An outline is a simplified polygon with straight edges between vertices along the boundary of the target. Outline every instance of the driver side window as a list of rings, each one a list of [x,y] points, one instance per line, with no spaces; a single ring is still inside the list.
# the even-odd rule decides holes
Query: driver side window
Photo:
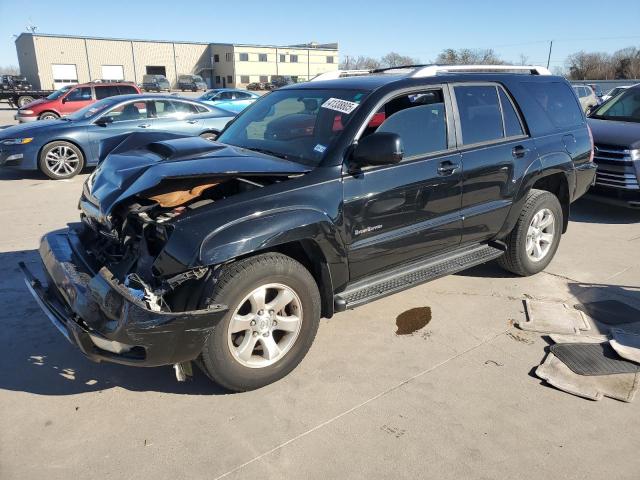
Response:
[[[404,149],[404,159],[446,150],[448,145],[447,136],[447,129],[443,90],[437,89],[408,94],[393,98],[377,111],[367,126],[362,136],[362,138],[375,132],[388,132],[398,134],[402,140]]]
[[[114,123],[126,121],[146,119],[147,117],[147,110],[145,102],[131,102],[115,107],[104,115],[111,123]]]
[[[91,88],[89,87],[80,87],[82,88],[77,88],[73,90],[67,95],[65,99],[67,102],[78,101],[87,101],[92,99]]]

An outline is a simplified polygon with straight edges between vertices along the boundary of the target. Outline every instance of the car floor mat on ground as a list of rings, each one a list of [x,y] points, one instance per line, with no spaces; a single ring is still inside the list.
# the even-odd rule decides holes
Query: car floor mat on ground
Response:
[[[525,321],[519,322],[516,325],[523,330],[545,333],[575,334],[584,331],[590,330],[591,327],[585,315],[580,311],[561,303],[539,301],[525,300],[526,317]]]
[[[596,401],[600,400],[605,396],[626,402],[632,401],[638,388],[640,373],[630,373],[600,376],[582,376],[575,373],[552,353],[549,353],[542,364],[536,368],[536,375],[554,387],[571,394]]]
[[[606,325],[612,326],[636,322],[640,322],[640,311],[626,303],[616,300],[602,300],[580,304],[576,304],[575,308],[585,313],[595,320]]]
[[[587,376],[593,376],[640,372],[640,365],[621,358],[607,341],[603,343],[577,343],[555,344],[550,347],[550,351],[572,371],[578,375]]]
[[[635,333],[627,332],[620,329],[612,328],[610,331],[612,338],[609,343],[619,356],[627,360],[640,364],[640,335]]]
[[[550,334],[549,337],[554,343],[562,344],[563,343],[601,343],[609,341],[609,337],[607,335],[591,334]]]

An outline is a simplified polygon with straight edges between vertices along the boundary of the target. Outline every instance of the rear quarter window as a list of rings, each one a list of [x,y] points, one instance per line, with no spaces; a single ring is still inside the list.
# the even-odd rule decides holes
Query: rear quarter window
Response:
[[[533,104],[544,113],[544,117],[535,119],[528,125],[537,121],[546,121],[550,126],[538,125],[538,129],[549,131],[554,127],[558,129],[571,129],[580,127],[584,125],[584,118],[575,94],[567,84],[560,82],[523,82],[521,83]]]

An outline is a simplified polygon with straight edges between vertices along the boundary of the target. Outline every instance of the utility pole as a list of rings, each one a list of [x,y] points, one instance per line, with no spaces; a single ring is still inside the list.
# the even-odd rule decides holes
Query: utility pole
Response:
[[[552,52],[553,42],[553,40],[550,41],[549,49],[547,65],[547,69],[549,68],[550,64],[550,60]]]

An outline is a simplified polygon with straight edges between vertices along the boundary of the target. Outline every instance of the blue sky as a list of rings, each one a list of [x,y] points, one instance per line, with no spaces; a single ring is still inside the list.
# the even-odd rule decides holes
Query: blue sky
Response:
[[[50,33],[146,39],[241,43],[289,44],[312,41],[339,42],[341,55],[365,55],[379,57],[392,50],[429,62],[444,48],[494,48],[503,59],[517,61],[521,54],[527,55],[530,63],[546,63],[549,39],[555,39],[551,67],[562,65],[567,55],[578,50],[611,52],[627,46],[640,46],[640,0],[617,0],[608,6],[603,2],[564,0],[546,1],[463,1],[397,0],[389,1],[279,0],[275,2],[189,2],[156,0],[152,2],[115,0],[89,1],[0,0],[0,65],[17,64],[13,35],[24,31],[28,24],[36,25],[40,33]]]

